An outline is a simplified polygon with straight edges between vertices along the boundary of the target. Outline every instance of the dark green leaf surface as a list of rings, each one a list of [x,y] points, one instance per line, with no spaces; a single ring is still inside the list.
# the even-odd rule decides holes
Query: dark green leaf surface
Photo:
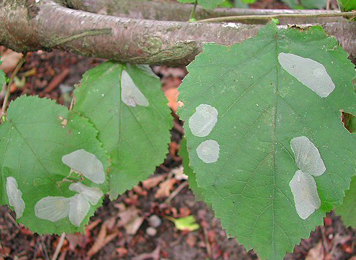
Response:
[[[168,144],[170,140],[170,130],[172,123],[171,113],[161,88],[160,80],[152,72],[149,67],[125,65],[111,62],[107,62],[87,72],[84,76],[80,87],[75,90],[76,103],[73,110],[79,112],[90,120],[99,131],[99,139],[111,157],[112,163],[110,174],[110,197],[115,198],[141,181],[145,180],[149,175],[153,174],[156,167],[163,162],[168,151]],[[129,106],[122,101],[122,95],[121,80],[123,73],[128,73],[137,87],[148,103],[141,105]]]
[[[51,100],[24,96],[11,103],[8,110],[6,122],[0,125],[0,167],[1,171],[0,188],[0,204],[9,204],[7,185],[10,178],[15,178],[25,204],[23,216],[17,220],[35,232],[42,234],[60,233],[65,232],[71,233],[82,231],[89,218],[101,204],[100,202],[90,208],[90,210],[79,227],[72,225],[68,217],[53,222],[36,217],[34,208],[38,201],[49,196],[58,196],[68,198],[73,196],[77,193],[68,189],[70,184],[81,179],[77,174],[73,174],[69,177],[71,169],[62,162],[62,157],[77,150],[83,149],[97,156],[106,170],[109,166],[105,151],[101,148],[101,144],[96,138],[97,132],[89,122],[78,115],[70,112],[64,107],[56,104]],[[84,177],[82,183],[88,186],[97,187],[106,192],[107,188],[107,183],[99,185],[93,183]]]
[[[356,227],[356,177],[353,177],[352,180],[350,187],[350,190],[346,191],[345,197],[343,201],[343,204],[336,209],[336,214],[341,216],[345,226],[350,226],[354,228]]]
[[[228,233],[234,236],[249,249],[253,248],[264,259],[282,259],[287,251],[292,251],[301,238],[307,238],[315,226],[322,224],[325,213],[342,202],[344,191],[348,189],[351,177],[356,171],[356,143],[354,138],[344,127],[340,118],[341,110],[354,114],[356,101],[352,80],[355,76],[354,66],[348,59],[348,54],[339,47],[335,38],[327,37],[321,27],[313,27],[306,31],[294,29],[282,30],[271,24],[261,30],[258,35],[242,43],[228,47],[211,44],[206,44],[203,51],[188,68],[189,73],[180,88],[180,99],[185,105],[179,112],[184,122],[191,166],[196,174],[198,186],[202,188],[204,197],[210,202],[217,216]],[[327,169],[321,176],[314,177],[322,206],[305,220],[298,216],[290,183],[298,168],[295,161],[295,156],[291,148],[291,139],[304,135],[316,146]],[[330,95],[322,97],[303,84],[295,77],[282,68],[279,59],[281,53],[303,57],[303,60],[312,59],[325,67],[326,74],[322,81],[329,75],[336,87]],[[208,135],[201,137],[193,134],[189,126],[189,120],[201,104],[206,104],[215,108],[218,112],[217,123]],[[213,148],[205,149],[199,146],[207,141],[211,143]],[[309,72],[319,76],[320,69],[313,69]],[[206,157],[212,150],[215,156]]]

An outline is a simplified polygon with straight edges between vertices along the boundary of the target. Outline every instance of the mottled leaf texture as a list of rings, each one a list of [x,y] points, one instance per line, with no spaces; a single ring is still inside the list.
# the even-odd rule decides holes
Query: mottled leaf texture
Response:
[[[89,119],[99,131],[99,139],[111,157],[112,165],[110,171],[110,197],[115,198],[152,174],[157,166],[163,162],[168,150],[168,144],[170,140],[170,131],[172,121],[167,102],[161,89],[160,81],[147,66],[124,65],[119,63],[107,62],[87,72],[84,76],[80,87],[75,90],[76,103],[74,109]]]
[[[263,259],[283,259],[286,252],[291,252],[301,238],[307,238],[315,226],[322,224],[325,213],[341,203],[356,168],[356,142],[353,135],[348,132],[341,122],[341,110],[355,114],[356,98],[352,81],[355,76],[354,66],[348,59],[348,54],[339,47],[335,38],[326,36],[321,27],[313,27],[303,31],[298,29],[279,29],[272,23],[260,30],[257,36],[233,46],[221,46],[214,44],[205,44],[203,51],[188,68],[189,73],[180,88],[180,100],[185,106],[178,111],[185,123],[185,129],[191,166],[196,174],[197,185],[202,188],[203,195],[211,204],[227,233],[234,236],[249,249],[253,248]],[[201,137],[196,135],[197,122],[193,122],[195,131],[191,132],[192,117],[201,104],[209,105],[217,110],[217,122],[207,136]],[[296,202],[300,210],[304,206],[300,204],[300,196],[307,198],[314,208],[299,217],[296,207]],[[311,189],[305,189],[306,194],[291,190],[305,182]],[[207,120],[211,119],[211,108],[201,115]],[[293,139],[302,141],[307,147],[297,144]],[[308,171],[301,180],[300,170]],[[203,128],[210,124],[202,122],[199,126]],[[307,73],[308,79],[301,75],[301,71]],[[315,191],[314,180],[318,194]]]
[[[213,9],[217,7],[219,5],[225,1],[223,0],[197,0],[199,5],[206,9]],[[195,0],[178,0],[178,2],[185,3],[194,3],[197,1]]]
[[[7,113],[7,119],[0,127],[0,204],[7,204],[15,211],[18,221],[33,231],[42,234],[47,233],[78,232],[84,230],[84,226],[97,208],[102,204],[98,202],[103,194],[100,190],[107,191],[107,181],[103,184],[97,185],[79,173],[75,172],[62,162],[62,157],[75,151],[83,149],[92,154],[102,163],[104,169],[108,169],[108,160],[106,154],[97,138],[97,132],[89,121],[85,119],[50,100],[23,96],[11,103]],[[85,190],[83,187],[98,190],[99,196],[96,196],[95,201],[74,225],[68,218],[75,213],[69,209],[70,204],[81,190]],[[70,189],[70,185],[78,186],[82,189]]]

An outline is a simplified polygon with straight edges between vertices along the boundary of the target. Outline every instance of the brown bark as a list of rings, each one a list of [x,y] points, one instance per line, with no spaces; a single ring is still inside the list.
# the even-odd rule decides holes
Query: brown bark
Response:
[[[232,24],[218,24],[144,20],[124,18],[90,13],[67,8],[48,0],[42,0],[37,3],[26,0],[0,0],[0,29],[0,43],[17,51],[34,51],[40,49],[48,50],[55,49],[64,50],[87,56],[116,60],[121,62],[155,64],[163,64],[176,66],[185,65],[192,61],[201,50],[202,44],[208,42],[214,42],[219,44],[230,45],[244,40],[256,34],[261,25]],[[323,25],[327,32],[337,37],[347,51],[356,56],[356,23],[346,22],[328,23]]]

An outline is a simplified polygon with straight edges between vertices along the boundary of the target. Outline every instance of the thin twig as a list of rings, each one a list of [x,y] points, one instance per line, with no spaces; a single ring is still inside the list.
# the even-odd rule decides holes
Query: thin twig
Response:
[[[4,99],[0,115],[0,119],[1,118],[7,113],[5,112],[7,108],[10,95],[11,91],[11,85],[12,85],[17,74],[25,62],[26,61],[25,56],[26,58],[26,54],[24,54],[24,55],[18,62],[15,69],[11,75],[9,82],[6,87],[5,89],[6,93]]]
[[[349,12],[333,12],[314,14],[283,14],[261,15],[247,15],[233,16],[219,17],[200,20],[198,22],[206,23],[215,22],[238,22],[244,20],[263,20],[263,21],[267,20],[283,18],[306,18],[310,17],[314,18],[319,17],[343,17],[352,18],[356,17],[356,11],[353,11]]]
[[[60,238],[59,242],[56,248],[54,255],[53,255],[51,260],[55,260],[57,259],[60,252],[63,246],[64,240],[65,242],[66,234],[64,233],[63,232]]]

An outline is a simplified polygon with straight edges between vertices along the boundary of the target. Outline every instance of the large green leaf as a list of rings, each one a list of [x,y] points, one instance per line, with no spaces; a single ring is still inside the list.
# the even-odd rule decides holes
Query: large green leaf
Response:
[[[356,226],[356,177],[353,177],[352,180],[350,187],[350,190],[346,191],[345,197],[342,205],[337,208],[336,210],[336,214],[340,215],[346,227],[347,226],[352,226],[354,229]]]
[[[71,170],[62,160],[64,156],[83,149],[99,159],[106,170],[109,165],[105,152],[96,138],[97,132],[87,120],[74,113],[70,113],[65,107],[56,104],[50,100],[33,97],[20,97],[10,104],[7,114],[7,119],[0,127],[0,172],[1,176],[0,183],[0,203],[9,205],[17,214],[18,221],[38,233],[49,233],[76,232],[84,230],[84,225],[88,222],[90,217],[101,204],[98,200],[90,206],[89,212],[85,212],[85,217],[78,227],[73,225],[69,219],[68,212],[63,214],[63,210],[69,207],[69,199],[79,194],[68,187],[72,184],[79,183],[94,188],[98,188],[101,194],[97,199],[103,195],[100,190],[107,191],[107,182],[100,184],[95,184],[85,177],[81,177],[76,173],[70,174]],[[53,217],[64,214],[63,218],[54,222],[40,218],[35,212],[36,205],[43,199],[50,197],[62,197],[63,203],[56,205],[52,208],[47,203],[47,214]],[[87,205],[86,201],[78,206]]]
[[[188,68],[189,73],[180,88],[180,99],[185,106],[178,111],[184,121],[191,165],[196,175],[198,184],[228,233],[234,236],[249,249],[253,248],[264,259],[282,259],[286,251],[291,251],[301,238],[306,238],[314,227],[323,223],[325,212],[340,204],[356,168],[356,140],[344,127],[340,118],[341,110],[354,114],[356,100],[352,80],[355,76],[354,66],[348,59],[348,54],[339,47],[335,38],[326,36],[321,27],[314,27],[304,31],[297,29],[278,29],[273,23],[261,29],[258,35],[240,44],[225,46],[206,44],[202,52]],[[312,211],[305,215],[304,207]],[[299,203],[304,199],[307,204]]]
[[[112,163],[110,174],[110,195],[113,199],[152,174],[157,166],[163,162],[168,150],[168,144],[170,140],[170,130],[172,123],[171,113],[167,105],[167,101],[161,89],[160,81],[147,66],[124,65],[112,62],[107,62],[87,72],[84,76],[80,87],[75,90],[76,103],[74,109],[89,119],[99,131],[99,139],[111,157]],[[126,90],[122,88],[122,79],[126,85]],[[136,97],[138,101],[133,96],[131,101],[127,93]],[[124,91],[131,91],[132,88],[132,94]]]
[[[356,1],[354,0],[338,0],[338,2],[342,11],[349,11],[356,10]]]

